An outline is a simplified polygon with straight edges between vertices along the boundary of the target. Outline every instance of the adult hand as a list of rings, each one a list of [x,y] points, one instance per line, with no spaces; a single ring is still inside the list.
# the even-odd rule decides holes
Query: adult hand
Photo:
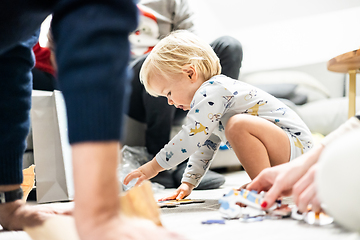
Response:
[[[311,167],[303,177],[294,185],[292,193],[293,193],[294,201],[296,204],[300,212],[306,212],[308,208],[308,205],[312,204],[311,205],[312,209],[314,212],[318,212],[321,210],[320,203],[317,197],[317,192],[316,185],[314,181],[316,172],[317,172],[318,164],[316,164]]]
[[[264,198],[262,206],[265,209],[273,205],[276,199],[282,196],[287,196],[291,194],[294,185],[308,170],[312,165],[316,163],[324,147],[321,145],[315,147],[308,152],[302,155],[296,159],[288,163],[283,164],[263,170],[247,187],[248,190],[264,191],[268,191]]]
[[[22,230],[25,226],[30,227],[42,224],[46,219],[57,214],[70,215],[72,214],[72,209],[57,209],[44,206],[32,206],[25,204],[21,199],[16,201],[4,204],[0,204],[0,224],[4,229],[11,230]]]
[[[178,189],[169,196],[161,199],[159,199],[159,201],[174,200],[174,199],[179,200],[183,199],[189,195],[191,193],[195,186],[189,183],[185,182],[184,182],[177,188]]]
[[[264,200],[261,206],[265,209],[270,206],[274,204],[275,200],[282,196],[287,196],[291,194],[292,186],[297,180],[294,174],[296,168],[291,166],[289,163],[284,164],[269,168],[263,170],[252,182],[248,184],[246,188],[249,190],[256,190],[257,192],[268,191],[264,198]],[[290,180],[291,177],[295,177],[294,179]]]

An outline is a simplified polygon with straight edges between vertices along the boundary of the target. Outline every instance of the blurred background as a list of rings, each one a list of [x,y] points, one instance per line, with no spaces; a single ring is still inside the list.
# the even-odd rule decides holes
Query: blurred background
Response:
[[[210,42],[217,37],[224,35],[230,35],[237,38],[242,43],[244,51],[244,59],[242,69],[243,73],[256,71],[290,67],[317,63],[326,61],[340,54],[360,48],[360,0],[354,0],[252,0],[191,0],[190,3],[198,16],[196,20],[199,27],[199,35]]]

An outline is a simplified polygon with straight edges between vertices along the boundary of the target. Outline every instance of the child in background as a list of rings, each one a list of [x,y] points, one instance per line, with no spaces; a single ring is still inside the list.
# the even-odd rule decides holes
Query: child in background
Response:
[[[308,128],[298,115],[279,100],[267,93],[251,85],[220,75],[221,69],[218,58],[210,46],[193,34],[183,30],[172,33],[157,44],[145,61],[140,72],[140,78],[146,89],[153,96],[166,96],[169,104],[184,110],[189,110],[186,121],[181,130],[152,160],[127,175],[123,182],[127,184],[133,179],[138,178],[137,185],[146,179],[152,178],[161,171],[174,167],[189,157],[188,164],[183,176],[182,183],[172,195],[161,200],[182,199],[190,194],[193,189],[197,186],[208,169],[221,141],[234,150],[239,160],[251,179],[255,178],[263,169],[285,163],[301,155],[312,147],[312,136]]]

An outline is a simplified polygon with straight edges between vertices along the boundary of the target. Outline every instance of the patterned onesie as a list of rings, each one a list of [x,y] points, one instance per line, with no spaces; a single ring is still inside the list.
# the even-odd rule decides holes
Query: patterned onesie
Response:
[[[187,115],[186,124],[182,126],[182,130],[156,155],[156,159],[160,166],[166,169],[170,169],[190,157],[187,167],[182,178],[182,182],[187,182],[197,186],[209,168],[210,163],[219,147],[221,142],[225,142],[230,149],[231,147],[225,136],[225,128],[228,120],[233,116],[237,114],[248,114],[253,116],[257,116],[270,121],[285,131],[289,138],[291,146],[291,155],[290,160],[295,158],[307,151],[312,147],[312,136],[310,130],[296,113],[279,100],[271,95],[253,86],[243,82],[229,78],[223,75],[217,75],[202,84],[200,88],[196,91],[191,103],[191,109]]]

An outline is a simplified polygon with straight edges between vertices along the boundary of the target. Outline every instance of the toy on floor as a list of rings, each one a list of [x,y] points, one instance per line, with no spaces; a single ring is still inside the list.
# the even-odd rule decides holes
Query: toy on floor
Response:
[[[206,201],[202,199],[182,199],[180,200],[174,200],[158,201],[158,206],[161,207],[173,207],[177,206],[181,204],[201,203],[203,203]]]
[[[297,208],[297,207],[293,206],[292,211],[291,217],[296,220],[304,221],[308,224],[313,225],[327,225],[333,223],[334,219],[328,215],[323,212],[317,212],[311,211],[310,207],[306,213],[300,213]]]
[[[35,184],[35,173],[34,168],[35,170],[35,165],[32,165],[25,169],[23,169],[23,184],[22,182],[21,187],[23,190],[23,200],[25,203],[27,199],[29,194],[33,188]]]
[[[244,189],[239,190],[233,189],[228,193],[223,196],[219,201],[221,205],[219,210],[223,218],[228,219],[239,219],[243,222],[250,222],[261,221],[265,219],[278,219],[290,217],[296,220],[303,221],[309,224],[314,225],[325,225],[333,223],[333,220],[334,219],[322,212],[315,213],[310,209],[305,213],[299,213],[295,205],[291,207],[287,204],[283,204],[281,200],[277,200],[270,208],[265,211],[261,207],[264,197],[266,193],[264,192],[259,193],[255,191],[251,191]],[[245,205],[249,207],[242,207],[239,205]]]
[[[120,203],[121,214],[125,215],[129,217],[135,217],[142,218],[150,220],[159,226],[162,226],[160,215],[160,211],[155,200],[153,196],[152,186],[150,181],[144,181],[141,185],[134,187],[127,191],[122,193],[119,199]]]
[[[223,218],[231,219],[236,218],[240,218],[244,214],[249,214],[247,213],[243,213],[245,210],[245,208],[240,207],[240,204],[243,204],[252,208],[255,210],[253,215],[265,215],[265,211],[261,207],[262,202],[266,192],[259,193],[255,191],[250,191],[245,189],[237,190],[233,189],[228,193],[223,196],[219,201],[221,205],[219,210]],[[275,204],[266,211],[270,211],[274,210],[278,207],[278,203],[274,203]]]
[[[200,222],[203,224],[225,224],[225,221],[224,220],[220,220],[214,219],[216,220],[208,220]]]

